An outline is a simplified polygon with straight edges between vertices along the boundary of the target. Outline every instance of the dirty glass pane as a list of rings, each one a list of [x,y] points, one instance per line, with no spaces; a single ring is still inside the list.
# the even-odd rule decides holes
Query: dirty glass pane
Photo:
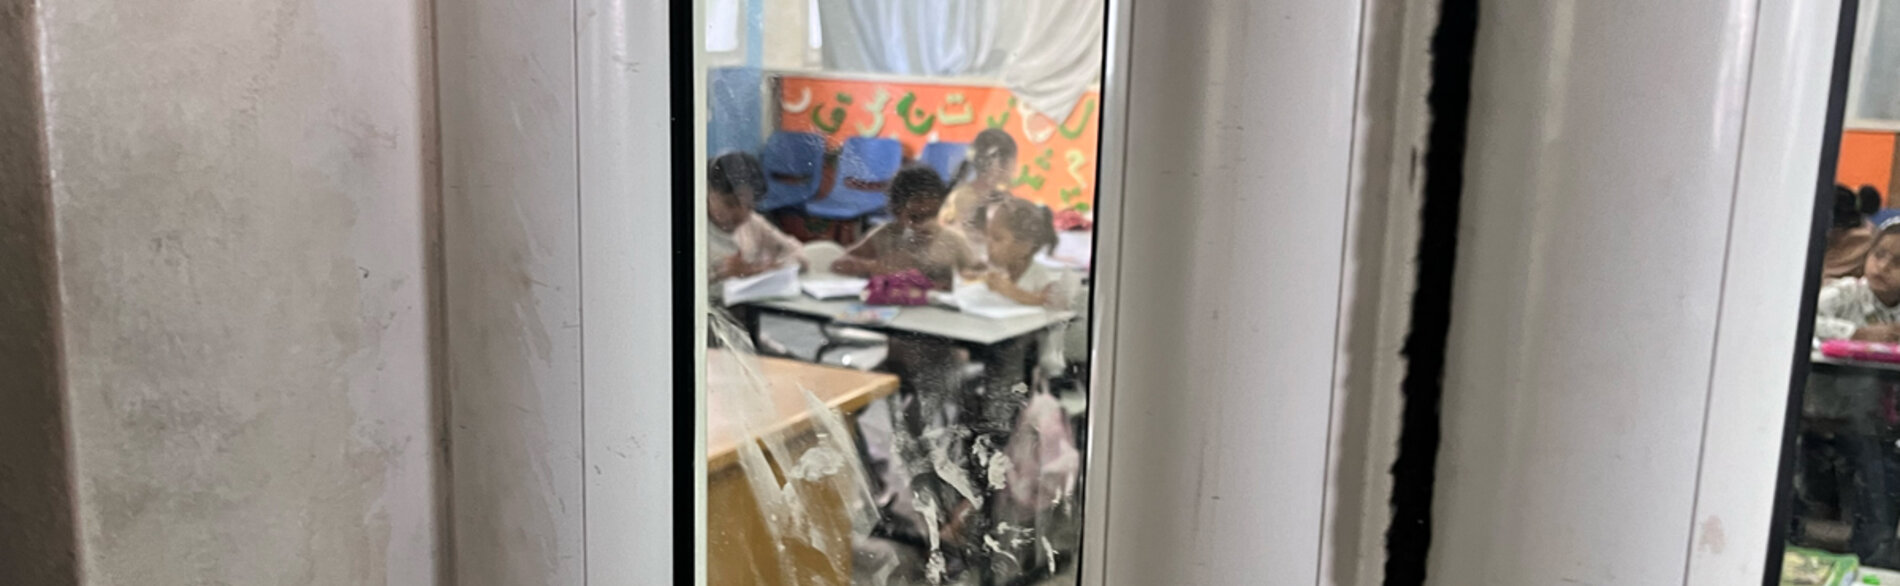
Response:
[[[1825,248],[1814,278],[1819,288],[1814,314],[1810,315],[1813,332],[1805,387],[1801,389],[1794,435],[1785,547],[1780,563],[1783,584],[1900,584],[1900,443],[1900,345],[1900,278],[1900,212],[1890,208],[1896,132],[1865,123],[1900,117],[1900,11],[1872,0],[1861,8],[1849,91],[1858,95],[1848,100],[1847,125],[1839,137],[1839,159],[1832,171],[1835,184],[1818,194],[1828,220],[1825,232],[1816,236]]]
[[[1849,89],[1855,96],[1850,102],[1852,110],[1846,116],[1851,120],[1879,121],[1900,126],[1900,76],[1892,73],[1900,70],[1900,5],[1882,0],[1863,0],[1860,9],[1861,20],[1859,46],[1855,56],[1855,86]]]
[[[737,58],[710,59],[706,213],[710,322],[708,364],[708,573],[711,584],[1073,584],[1080,542],[1090,365],[1089,329],[1106,0],[704,0],[709,11],[738,13]]]

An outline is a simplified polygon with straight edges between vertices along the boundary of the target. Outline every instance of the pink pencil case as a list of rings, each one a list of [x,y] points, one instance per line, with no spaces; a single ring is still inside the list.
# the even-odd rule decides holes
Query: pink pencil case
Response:
[[[1829,340],[1822,342],[1821,349],[1823,355],[1830,357],[1862,361],[1869,361],[1889,363],[1900,363],[1900,344],[1849,340]]]
[[[865,303],[871,305],[883,305],[919,306],[928,304],[928,293],[932,288],[932,282],[919,271],[912,268],[898,273],[874,276],[870,278],[863,297]]]

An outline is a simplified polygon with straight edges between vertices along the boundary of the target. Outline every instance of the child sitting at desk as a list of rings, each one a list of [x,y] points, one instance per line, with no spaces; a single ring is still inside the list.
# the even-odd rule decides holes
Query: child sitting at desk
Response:
[[[707,206],[709,223],[708,240],[709,277],[714,284],[733,278],[748,277],[792,263],[804,264],[802,249],[797,241],[779,230],[754,210],[755,198],[766,190],[766,178],[759,158],[747,153],[733,152],[715,157],[708,166]],[[718,296],[718,289],[714,288],[713,295]]]
[[[1887,437],[1893,428],[1894,414],[1888,406],[1895,395],[1892,385],[1870,375],[1853,373],[1827,374],[1816,372],[1802,400],[1802,475],[1809,476],[1818,460],[1839,458],[1832,466],[1834,483],[1852,518],[1851,550],[1865,561],[1886,567],[1900,566],[1900,541],[1896,541],[1895,528],[1900,515],[1888,459]],[[1817,301],[1814,331],[1817,340],[1846,339],[1886,342],[1900,341],[1900,222],[1889,222],[1876,233],[1863,263],[1863,276],[1842,278],[1826,284]],[[1797,497],[1797,508],[1810,510],[1810,494]]]
[[[1066,274],[1035,261],[1035,255],[1053,250],[1057,243],[1052,214],[1048,208],[1023,199],[1005,196],[988,208],[984,224],[990,269],[985,276],[985,284],[991,290],[1022,305],[1040,306],[1053,310],[1069,310],[1076,286]],[[1063,324],[1055,324],[1042,336],[1038,363],[1044,373],[1059,372],[1064,366],[1063,349]],[[997,371],[1001,382],[1008,383],[1021,379],[1007,375],[1021,369],[1007,370],[1008,365],[998,365],[1006,369]],[[1021,349],[1013,349],[1005,356],[1020,356]]]
[[[981,270],[981,261],[958,231],[943,229],[936,218],[945,200],[946,188],[934,170],[926,166],[915,165],[902,168],[892,180],[888,195],[894,220],[871,231],[832,265],[832,272],[846,276],[865,277],[895,273],[910,269],[919,270],[938,289],[948,289],[953,282],[953,273],[972,274]]]
[[[1052,214],[1048,208],[1022,199],[1005,196],[988,208],[985,230],[990,270],[984,279],[990,289],[1021,304],[1047,307],[1053,309],[1066,309],[1070,301],[1057,272],[1033,260],[1036,254],[1053,249],[1057,243]]]
[[[982,249],[986,231],[982,225],[988,207],[1000,201],[1014,197],[1008,191],[1016,168],[1018,148],[1014,139],[1003,129],[991,128],[980,132],[971,145],[969,158],[956,170],[956,177],[950,179],[954,185],[939,215],[939,222],[949,228],[963,232],[974,248]]]
[[[1848,339],[1889,342],[1900,342],[1900,222],[1889,222],[1876,233],[1864,260],[1862,276],[1842,278],[1828,283],[1820,293],[1817,303],[1814,336],[1820,339]]]

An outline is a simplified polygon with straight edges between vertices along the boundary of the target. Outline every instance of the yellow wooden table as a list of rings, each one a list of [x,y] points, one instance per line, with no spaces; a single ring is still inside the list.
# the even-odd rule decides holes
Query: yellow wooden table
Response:
[[[848,584],[850,580],[849,551],[842,556],[844,566],[816,551],[778,551],[762,518],[755,498],[738,463],[739,431],[731,418],[713,410],[708,413],[708,576],[710,586],[774,585],[783,583],[779,556],[788,556],[794,569],[810,583]],[[848,415],[862,409],[873,400],[893,394],[900,383],[895,376],[772,358],[760,358],[762,374],[770,385],[776,420],[760,434],[782,434],[791,450],[798,453],[815,441],[814,422],[802,390],[809,389],[821,402]],[[806,494],[807,510],[814,522],[844,534],[850,522],[842,494]],[[708,375],[708,388],[744,383],[729,379],[717,368]],[[709,362],[726,359],[721,350],[709,350]],[[790,464],[773,462],[775,475],[784,483],[780,467]]]

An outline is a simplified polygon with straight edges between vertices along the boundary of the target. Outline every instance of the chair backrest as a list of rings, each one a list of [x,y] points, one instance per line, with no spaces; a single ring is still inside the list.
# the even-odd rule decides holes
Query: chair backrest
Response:
[[[854,219],[878,212],[888,205],[887,191],[902,162],[902,145],[896,139],[864,137],[854,137],[847,140],[841,148],[834,173],[835,179],[831,190],[822,198],[806,202],[806,213],[825,219]]]
[[[825,140],[817,134],[779,131],[769,137],[761,153],[761,161],[768,180],[767,193],[758,199],[756,208],[762,212],[803,203],[812,199],[820,189],[825,151]]]
[[[947,184],[956,180],[954,175],[967,156],[968,145],[963,143],[934,142],[923,146],[919,159],[938,171],[942,180]]]
[[[831,265],[845,254],[844,248],[835,242],[822,240],[804,243],[803,252],[809,266],[808,272],[815,274],[829,274]]]
[[[836,181],[839,187],[851,188],[845,182],[866,183],[886,183],[892,180],[902,164],[902,145],[896,139],[867,137],[851,137],[842,145],[837,163]]]

